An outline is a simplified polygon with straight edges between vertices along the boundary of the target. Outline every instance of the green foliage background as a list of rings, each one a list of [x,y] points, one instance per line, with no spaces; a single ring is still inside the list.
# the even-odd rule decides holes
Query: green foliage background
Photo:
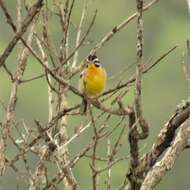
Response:
[[[143,78],[143,106],[145,116],[150,124],[150,135],[147,141],[142,141],[143,152],[149,149],[154,141],[158,133],[182,99],[185,99],[189,94],[188,86],[183,73],[181,63],[183,59],[182,52],[186,50],[186,41],[189,37],[190,27],[190,17],[188,13],[187,5],[186,1],[175,0],[169,1],[161,1],[149,9],[144,15],[145,56],[145,62],[149,64],[158,58],[169,49],[176,45],[179,47]],[[129,0],[94,0],[89,2],[88,17],[85,21],[84,28],[84,32],[87,27],[96,8],[98,13],[94,27],[88,38],[92,43],[83,47],[80,51],[80,61],[84,58],[92,47],[109,31],[116,25],[136,11],[135,1]],[[124,29],[115,35],[97,54],[108,73],[109,77],[117,73],[136,61],[136,22],[134,20]],[[16,113],[17,121],[20,122],[23,118],[28,126],[35,127],[33,119],[38,119],[47,124],[47,87],[44,79],[40,79],[29,83],[23,84],[19,89],[19,98]],[[190,154],[188,149],[178,159],[172,171],[168,173],[156,189],[159,190],[184,190],[189,189],[190,185],[189,175],[190,167],[189,162]],[[75,167],[74,172],[82,190],[90,189],[91,185],[91,179],[88,159],[84,159]],[[13,35],[0,9],[0,52],[2,52]],[[0,100],[5,104],[8,102],[11,86],[11,82],[3,70],[1,68],[0,73]],[[115,189],[121,182],[127,170],[128,163],[125,160],[114,167],[112,177],[112,189]],[[16,178],[10,169],[4,177],[0,177],[0,190],[16,189]],[[44,72],[39,64],[31,55],[24,77],[26,79]],[[58,18],[54,17],[50,19],[49,28],[53,34],[54,41],[58,49],[58,42],[61,36]],[[72,154],[76,153],[78,149],[84,146],[90,139],[91,132],[89,129],[83,136],[70,146]],[[72,22],[78,24],[79,22],[84,0],[76,1],[74,8]],[[118,80],[125,81],[135,69],[134,67],[115,80],[110,80],[107,89],[114,86]],[[16,65],[17,49],[15,49],[12,55],[7,59],[6,64],[13,72]],[[79,118],[69,119],[69,133],[73,132],[74,128],[80,124]],[[15,6],[16,1],[4,1],[15,18],[16,13]],[[133,103],[134,91],[132,86],[125,100],[125,104]],[[74,28],[70,26],[70,48],[73,47],[75,36]],[[72,94],[68,95],[70,105],[82,101]],[[105,154],[106,149],[105,142],[100,143],[100,154]],[[120,154],[128,155],[128,146],[126,141],[126,146],[122,148]],[[4,113],[2,105],[0,108],[0,117],[2,123],[4,119]],[[112,127],[114,123],[118,123],[118,118],[114,116],[109,125]],[[72,80],[72,84],[77,86],[78,75]],[[11,155],[16,149],[11,146],[7,152]],[[31,169],[36,160],[30,155]],[[189,70],[190,60],[185,57],[185,62]],[[23,185],[22,189],[28,189]],[[113,144],[115,139],[111,139]],[[85,121],[85,117],[81,118]]]

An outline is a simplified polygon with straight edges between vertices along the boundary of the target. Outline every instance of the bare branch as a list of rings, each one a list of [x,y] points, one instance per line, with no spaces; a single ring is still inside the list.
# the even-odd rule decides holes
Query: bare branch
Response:
[[[113,29],[104,36],[101,41],[97,43],[95,47],[90,51],[90,54],[94,54],[98,50],[103,47],[104,44],[108,41],[118,32],[125,27],[126,27],[127,24],[131,21],[137,17],[137,13],[135,13],[129,17],[116,26],[114,27],[113,28]],[[152,5],[156,4],[159,0],[152,0],[151,2],[144,7],[143,6],[143,11],[145,11],[149,9]]]
[[[7,105],[6,117],[5,121],[3,125],[3,138],[5,141],[7,137],[10,132],[10,128],[15,115],[16,104],[17,98],[17,92],[20,79],[22,78],[26,67],[26,64],[28,56],[28,50],[25,48],[24,48],[21,53],[19,57],[19,63],[18,63],[16,71],[14,75],[14,80],[13,82],[10,96],[8,106]],[[30,44],[32,43],[32,39],[35,25],[35,21],[34,21],[31,26],[27,40],[27,43]]]
[[[171,146],[167,151],[162,159],[153,166],[153,167],[148,173],[141,187],[141,190],[152,190],[160,181],[169,170],[171,170],[177,158],[183,151],[188,143],[188,141],[190,134],[190,119],[187,119],[187,120],[181,127],[173,142]]]
[[[50,85],[48,85],[48,106],[49,110],[48,114],[49,112],[48,121],[50,122],[53,116],[53,102],[54,102],[53,98],[53,94],[50,86],[52,83],[50,75],[48,74],[47,76],[48,80],[50,83]],[[47,55],[46,54],[43,49],[41,42],[36,38],[36,41],[40,51],[41,51],[42,59],[43,60],[45,65],[47,65],[47,67],[49,66],[48,61]]]
[[[137,5],[137,65],[136,69],[135,92],[135,106],[137,118],[139,119],[139,125],[141,126],[142,132],[140,133],[138,138],[143,139],[147,138],[149,133],[149,127],[147,121],[144,119],[142,109],[142,100],[141,95],[142,97],[141,88],[142,76],[144,64],[143,55],[144,57],[144,48],[143,25],[143,21],[142,17],[143,11],[143,0],[138,0],[136,1]]]
[[[176,46],[175,46],[165,53],[149,66],[146,67],[146,65],[143,71],[143,74],[145,74],[153,68],[165,58],[178,47]],[[135,82],[135,75],[133,75],[128,81],[113,88],[108,90],[101,95],[102,96],[104,96],[118,90],[128,86],[130,84]]]
[[[80,41],[81,32],[82,26],[85,16],[87,8],[87,1],[85,1],[81,17],[79,25],[77,31],[77,35],[76,39],[75,48],[79,45]],[[77,62],[78,56],[78,50],[76,51],[75,52],[73,59],[72,67],[75,67]]]
[[[175,135],[176,130],[182,125],[182,123],[186,121],[189,116],[190,112],[190,107],[189,100],[185,101],[183,101],[178,107],[176,111],[171,117],[164,127],[160,132],[149,154],[144,156],[142,160],[142,162],[146,161],[146,166],[149,168],[151,168],[156,162],[159,158],[162,153],[169,147]]]
[[[23,35],[26,31],[28,27],[37,13],[39,13],[40,10],[43,5],[43,0],[38,0],[29,10],[27,15],[23,21],[21,26],[20,29],[21,30],[18,30],[12,39],[9,43],[0,57],[0,68],[3,65],[10,54],[18,41]],[[3,0],[0,0],[0,5],[3,10],[3,11],[7,13],[6,9],[4,5]],[[16,29],[15,26],[14,29]]]

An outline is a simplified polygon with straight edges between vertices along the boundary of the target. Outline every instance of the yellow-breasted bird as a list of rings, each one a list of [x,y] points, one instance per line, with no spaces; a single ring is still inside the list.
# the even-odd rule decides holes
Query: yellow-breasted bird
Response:
[[[105,88],[107,79],[107,75],[105,70],[101,65],[99,60],[96,55],[89,55],[87,59],[86,67],[85,67],[80,76],[79,83],[79,91],[85,95],[86,96],[92,98],[90,97],[95,97],[101,94]],[[87,109],[87,103],[85,99],[83,99],[83,100],[80,111],[82,112],[80,113],[85,113]]]

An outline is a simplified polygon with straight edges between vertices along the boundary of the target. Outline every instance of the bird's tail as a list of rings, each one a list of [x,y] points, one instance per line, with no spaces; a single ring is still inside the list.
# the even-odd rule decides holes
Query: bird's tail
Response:
[[[87,100],[86,100],[83,98],[80,108],[80,110],[79,110],[81,114],[86,114],[87,112]]]

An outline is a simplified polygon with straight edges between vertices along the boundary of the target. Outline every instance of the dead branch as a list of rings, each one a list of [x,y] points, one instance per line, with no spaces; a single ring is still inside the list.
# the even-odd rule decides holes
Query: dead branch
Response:
[[[23,21],[21,25],[20,30],[18,30],[14,36],[10,41],[8,45],[5,49],[1,56],[0,57],[0,67],[3,66],[3,65],[8,57],[19,40],[23,35],[26,31],[28,27],[34,18],[39,12],[41,8],[43,5],[43,0],[38,0],[29,10],[27,15]],[[7,15],[9,15],[4,5],[3,0],[0,0],[0,5],[2,9],[6,14]]]
[[[187,119],[183,125],[181,126],[179,131],[174,139],[172,144],[165,154],[163,158],[153,166],[153,167],[147,174],[143,183],[141,187],[141,190],[152,190],[160,181],[169,170],[171,170],[177,158],[183,151],[188,143],[188,141],[190,134],[190,119]]]

